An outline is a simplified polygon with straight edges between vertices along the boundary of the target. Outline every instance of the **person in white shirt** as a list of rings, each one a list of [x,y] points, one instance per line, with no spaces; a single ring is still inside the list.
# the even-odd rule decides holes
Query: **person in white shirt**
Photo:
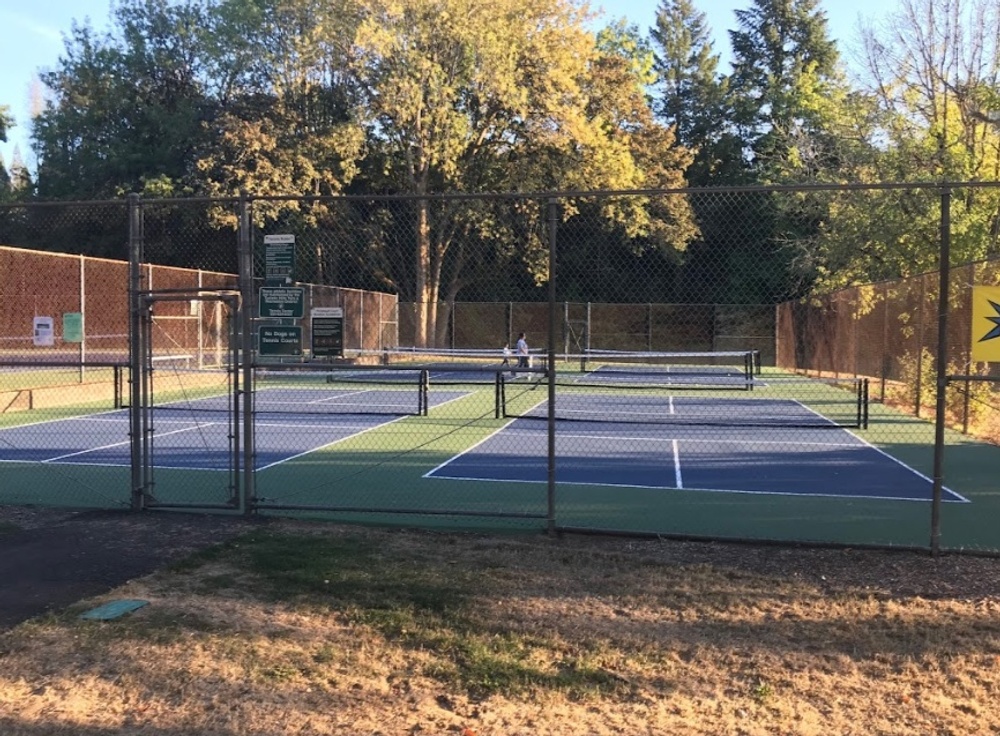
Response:
[[[511,365],[510,360],[512,354],[508,343],[503,344],[503,358],[501,366],[503,367],[510,368]],[[514,377],[515,374],[511,370],[511,377]]]

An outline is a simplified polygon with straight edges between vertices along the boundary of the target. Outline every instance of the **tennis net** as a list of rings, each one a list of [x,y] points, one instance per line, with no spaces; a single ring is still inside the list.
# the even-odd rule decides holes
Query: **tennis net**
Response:
[[[586,386],[607,386],[693,389],[752,390],[754,375],[760,372],[759,352],[755,351],[679,352],[641,352],[592,350],[576,355],[565,355],[556,367],[559,382]]]
[[[455,384],[494,384],[502,373],[510,380],[537,378],[545,373],[547,362],[545,356],[537,352],[529,354],[527,367],[519,367],[516,355],[505,356],[502,350],[492,349],[451,349],[401,348],[393,351],[383,351],[380,355],[381,364],[388,369],[399,371],[412,370],[425,370],[430,385]]]
[[[600,386],[555,383],[555,393],[553,402],[522,385],[500,381],[497,403],[502,417],[547,420],[575,422],[632,424],[659,424],[726,427],[868,428],[868,379],[845,379],[837,381],[786,381],[768,384],[767,388],[723,396],[709,392],[676,394],[673,390],[652,391],[647,385],[642,390],[611,388]]]
[[[365,369],[336,370],[327,368],[319,370],[309,366],[289,364],[258,366],[252,370],[251,411],[258,415],[423,415],[427,413],[427,378],[421,371],[398,371],[387,377],[382,367],[372,366]],[[162,416],[168,415],[172,418],[216,412],[234,413],[242,410],[242,390],[237,390],[243,373],[230,370],[160,370],[153,375],[149,406]]]

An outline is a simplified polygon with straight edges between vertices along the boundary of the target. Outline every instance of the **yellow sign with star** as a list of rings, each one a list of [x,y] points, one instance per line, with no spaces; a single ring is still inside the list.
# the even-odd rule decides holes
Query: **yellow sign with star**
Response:
[[[971,361],[976,362],[1000,362],[1000,286],[974,286],[973,291],[972,314],[972,332]]]

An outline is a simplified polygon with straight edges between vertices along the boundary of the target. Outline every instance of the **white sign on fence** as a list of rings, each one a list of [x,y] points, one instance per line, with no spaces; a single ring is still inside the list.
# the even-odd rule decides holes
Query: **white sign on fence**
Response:
[[[50,316],[36,316],[33,320],[33,341],[35,346],[42,347],[54,346],[54,319]]]

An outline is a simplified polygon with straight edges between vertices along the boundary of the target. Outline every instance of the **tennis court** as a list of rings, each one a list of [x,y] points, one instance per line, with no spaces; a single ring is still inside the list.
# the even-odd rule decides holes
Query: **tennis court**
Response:
[[[931,479],[800,403],[790,399],[727,400],[723,398],[582,396],[557,397],[555,480],[560,483],[759,494],[786,494],[926,501],[931,499]],[[469,481],[547,482],[546,425],[539,421],[548,410],[541,401],[523,417],[515,418],[480,443],[430,471],[426,476]],[[965,502],[964,498],[946,488],[945,500]]]
[[[267,388],[256,391],[255,469],[261,470],[423,411],[417,391],[370,388],[351,389],[318,387],[313,390],[299,387],[294,390]],[[126,409],[79,417],[58,419],[0,429],[0,462],[126,466],[131,464],[130,417]],[[153,411],[154,466],[163,469],[204,470],[225,470],[233,449],[229,396],[209,396],[158,405]],[[431,405],[438,406],[466,395],[461,391],[434,392]]]
[[[603,353],[568,357],[555,366],[556,396],[551,408],[556,437],[555,482],[614,488],[672,489],[753,494],[801,495],[923,501],[930,499],[932,483],[926,475],[886,453],[852,431],[867,425],[867,400],[858,381],[822,382],[762,381],[752,352],[646,355]],[[260,366],[254,393],[254,468],[259,472],[379,430],[385,443],[406,448],[398,433],[383,430],[409,417],[441,416],[441,410],[461,399],[478,396],[477,436],[444,461],[424,470],[419,477],[477,482],[547,483],[549,470],[547,438],[550,407],[544,396],[549,370],[541,363],[526,373],[499,364],[495,353],[466,351],[449,356],[416,355],[410,352],[382,356],[381,364],[316,371],[294,366]],[[154,468],[181,470],[228,469],[239,421],[228,372],[174,370],[171,374],[183,387],[153,404],[147,418]],[[0,462],[125,466],[131,463],[128,410],[112,411],[0,429]],[[409,432],[424,441],[424,430],[411,422]],[[961,495],[946,489],[945,500],[966,501]],[[716,389],[728,389],[733,397],[722,396]]]

